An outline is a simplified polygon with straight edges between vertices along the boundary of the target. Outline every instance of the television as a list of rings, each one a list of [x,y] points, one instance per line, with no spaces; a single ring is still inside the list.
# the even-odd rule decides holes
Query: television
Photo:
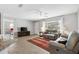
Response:
[[[27,27],[21,27],[21,32],[26,32],[27,31]]]

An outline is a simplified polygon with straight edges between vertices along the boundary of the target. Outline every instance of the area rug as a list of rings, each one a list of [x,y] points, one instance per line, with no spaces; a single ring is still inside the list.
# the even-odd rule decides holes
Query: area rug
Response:
[[[38,37],[34,37],[36,38],[33,38],[29,40],[28,41],[33,44],[39,47],[48,51],[51,50],[49,48],[49,44],[48,40],[43,38]]]

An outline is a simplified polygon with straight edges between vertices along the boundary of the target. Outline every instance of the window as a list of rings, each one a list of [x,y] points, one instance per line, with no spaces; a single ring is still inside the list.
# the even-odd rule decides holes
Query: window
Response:
[[[59,28],[59,22],[57,21],[50,21],[52,22],[47,22],[46,25],[46,30],[57,30],[58,32]]]

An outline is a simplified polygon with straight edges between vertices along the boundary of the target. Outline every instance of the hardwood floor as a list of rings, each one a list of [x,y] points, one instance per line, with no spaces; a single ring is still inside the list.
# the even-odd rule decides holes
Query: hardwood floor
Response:
[[[23,37],[17,38],[18,40],[14,43],[12,44],[8,47],[2,51],[1,50],[0,54],[49,54],[49,52],[31,43],[26,40],[28,40],[34,37],[37,37],[35,36],[27,36]]]

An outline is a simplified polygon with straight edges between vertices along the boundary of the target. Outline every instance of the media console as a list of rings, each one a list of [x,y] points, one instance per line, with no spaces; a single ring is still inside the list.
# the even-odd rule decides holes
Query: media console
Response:
[[[28,32],[18,32],[18,37],[27,36],[31,35],[30,34],[30,31],[26,31]]]
[[[18,37],[27,36],[31,35],[30,34],[30,31],[27,30],[27,27],[21,27],[19,32],[17,33],[18,35]]]

